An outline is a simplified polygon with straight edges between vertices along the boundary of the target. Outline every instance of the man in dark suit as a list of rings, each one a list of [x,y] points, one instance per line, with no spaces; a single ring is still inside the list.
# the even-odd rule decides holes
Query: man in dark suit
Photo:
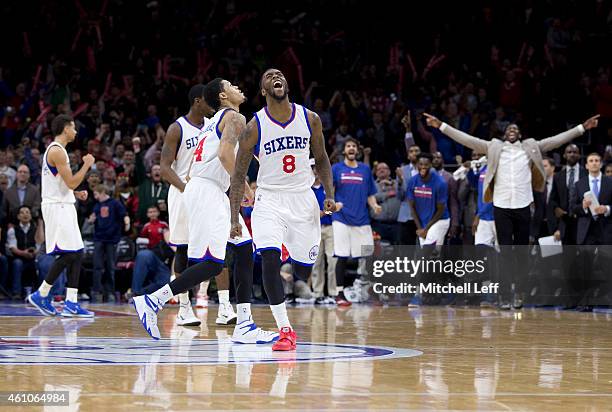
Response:
[[[612,220],[611,215],[612,195],[612,178],[604,176],[601,170],[601,156],[595,152],[587,156],[586,167],[589,174],[576,183],[576,199],[574,205],[574,212],[578,216],[577,229],[577,244],[587,246],[580,248],[582,277],[580,292],[576,297],[582,297],[580,304],[585,305],[580,307],[580,311],[592,311],[592,304],[597,304],[597,295],[595,291],[608,281],[608,277],[610,262],[610,257],[605,249],[593,247],[595,245],[612,245]],[[598,200],[599,205],[591,211],[592,201],[589,196],[584,196],[588,192]]]
[[[2,208],[7,223],[18,224],[17,215],[21,206],[27,206],[31,209],[33,219],[36,219],[40,214],[41,198],[40,189],[29,182],[30,176],[29,168],[25,165],[20,165],[18,169],[15,182],[11,187],[6,190],[2,203]]]
[[[586,170],[579,165],[580,153],[579,148],[574,144],[570,144],[565,148],[564,155],[566,166],[554,176],[552,191],[550,197],[550,203],[555,216],[558,220],[558,226],[554,231],[557,238],[561,239],[563,244],[568,245],[576,245],[576,231],[577,219],[573,211],[573,206],[576,198],[575,189],[575,184],[587,175]]]
[[[587,158],[587,162],[586,167],[589,173],[586,177],[580,179],[576,185],[576,199],[574,205],[574,212],[578,216],[577,233],[577,243],[581,245],[593,245],[612,244],[612,221],[611,217],[612,193],[612,179],[603,175],[601,171],[601,156],[596,153],[592,153]],[[584,196],[586,192],[590,192],[598,198],[599,205],[592,213],[590,209],[591,201]]]
[[[545,156],[543,163],[546,178],[545,185],[545,189],[542,193],[534,191],[534,200],[535,210],[531,222],[531,236],[534,243],[537,243],[537,239],[553,234],[557,227],[557,220],[554,214],[552,206],[550,201],[553,187],[553,181],[555,169],[555,163],[553,159]]]

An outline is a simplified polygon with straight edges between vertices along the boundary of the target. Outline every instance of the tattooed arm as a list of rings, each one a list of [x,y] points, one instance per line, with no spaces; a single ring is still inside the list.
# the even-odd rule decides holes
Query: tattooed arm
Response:
[[[233,110],[228,110],[219,126],[222,135],[221,138],[217,154],[222,165],[231,176],[234,172],[236,159],[235,154],[235,147],[239,137],[243,132],[246,126],[246,121],[244,116]]]
[[[318,115],[312,111],[308,111],[308,120],[311,126],[311,147],[315,161],[315,165],[326,194],[326,198],[324,202],[324,212],[329,214],[337,210],[334,199],[334,190],[331,166],[325,147],[325,142],[322,130],[322,124]]]
[[[169,127],[165,136],[162,148],[160,164],[162,178],[175,187],[181,192],[183,192],[185,187],[185,182],[183,182],[172,168],[172,163],[174,162],[181,136],[181,130],[179,125],[175,122]]]
[[[230,196],[231,218],[232,227],[230,237],[239,237],[242,231],[239,221],[239,211],[241,202],[244,196],[245,184],[244,184],[250,163],[253,156],[254,148],[258,141],[259,132],[257,122],[254,117],[247,125],[238,138],[239,146],[238,152],[236,156],[235,165],[231,180],[230,189]]]

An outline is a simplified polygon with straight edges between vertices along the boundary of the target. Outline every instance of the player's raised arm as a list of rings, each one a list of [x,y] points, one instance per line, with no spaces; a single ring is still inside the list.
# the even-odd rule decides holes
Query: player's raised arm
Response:
[[[318,115],[312,111],[308,111],[308,120],[311,126],[311,147],[315,161],[315,165],[326,194],[326,198],[324,202],[324,211],[329,213],[336,211],[334,196],[334,190],[332,173],[330,161],[325,148],[325,140],[322,131],[322,124]]]
[[[71,190],[75,190],[81,183],[84,179],[86,174],[95,161],[95,158],[90,154],[83,156],[83,165],[78,172],[73,175],[68,161],[65,156],[64,152],[58,147],[52,147],[49,152],[47,157],[50,165],[57,168],[59,174],[65,183]]]
[[[231,236],[239,236],[241,233],[241,226],[239,222],[239,214],[240,204],[243,198],[245,187],[244,183],[253,154],[254,148],[258,141],[258,127],[255,117],[248,123],[238,139],[239,147],[236,157],[234,171],[232,175],[230,186],[230,196],[231,218],[232,225]]]
[[[162,178],[172,185],[176,187],[180,192],[184,192],[185,184],[172,168],[172,163],[174,162],[181,136],[181,131],[180,127],[177,123],[173,123],[169,127],[165,136],[162,148],[160,161],[161,173]]]
[[[234,174],[236,160],[235,153],[235,147],[239,138],[246,128],[246,121],[244,116],[233,110],[228,110],[225,115],[219,127],[222,133],[221,139],[219,144],[218,153],[219,160],[230,176]]]

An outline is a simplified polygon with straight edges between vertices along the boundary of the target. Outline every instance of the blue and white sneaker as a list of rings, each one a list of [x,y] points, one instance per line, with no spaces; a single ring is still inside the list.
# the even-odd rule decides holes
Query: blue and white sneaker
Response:
[[[53,306],[51,302],[51,296],[43,297],[41,296],[39,291],[35,291],[35,292],[27,296],[26,300],[32,305],[38,309],[43,315],[48,316],[57,316],[57,311]]]
[[[63,308],[62,312],[59,314],[63,317],[69,317],[90,318],[94,318],[94,312],[89,311],[83,308],[76,302],[66,301]]]
[[[272,343],[278,340],[279,336],[279,332],[266,331],[260,328],[250,319],[236,325],[231,339],[233,343],[248,344],[265,344]]]
[[[158,340],[161,336],[157,324],[157,314],[162,307],[162,306],[155,302],[159,300],[153,296],[149,295],[141,295],[133,298],[133,305],[137,313],[138,317],[147,333],[154,339]]]

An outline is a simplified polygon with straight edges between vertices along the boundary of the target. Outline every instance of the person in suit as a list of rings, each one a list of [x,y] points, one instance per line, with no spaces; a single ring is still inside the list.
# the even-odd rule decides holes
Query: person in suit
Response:
[[[574,144],[569,144],[565,149],[563,156],[566,162],[566,166],[560,171],[555,174],[550,200],[551,206],[558,221],[558,226],[554,231],[555,237],[565,245],[576,245],[576,229],[577,219],[573,212],[573,206],[575,199],[575,184],[587,175],[586,169],[579,165],[580,151],[578,147]]]
[[[481,153],[487,153],[488,165],[484,183],[484,201],[493,203],[499,245],[527,245],[529,240],[530,205],[533,201],[533,191],[543,192],[545,188],[545,173],[542,162],[542,154],[561,146],[581,135],[586,131],[597,126],[599,115],[593,116],[581,124],[563,133],[538,141],[531,138],[523,140],[518,125],[511,123],[506,127],[503,139],[484,140],[469,135],[454,128],[431,115],[425,114],[429,126],[436,128],[459,143]]]
[[[555,169],[555,163],[552,158],[546,157],[542,160],[546,176],[545,188],[544,192],[534,192],[534,201],[535,209],[531,224],[531,236],[534,243],[537,243],[537,239],[553,234],[557,228],[557,220],[554,214],[552,206],[550,201],[553,187],[553,181]]]
[[[503,281],[500,285],[500,309],[508,309],[512,306],[508,301],[512,292],[512,285],[515,285],[514,302],[513,306],[517,309],[521,307],[519,286],[515,284],[515,273],[524,276],[527,271],[523,266],[527,261],[527,256],[523,256],[526,249],[519,253],[513,253],[511,248],[503,246],[514,245],[527,245],[529,241],[530,219],[531,221],[530,205],[533,201],[533,191],[544,192],[546,179],[542,159],[542,154],[565,144],[598,125],[599,114],[588,119],[584,123],[557,135],[538,141],[531,138],[522,140],[521,131],[517,124],[511,123],[505,129],[503,139],[484,140],[471,136],[452,127],[429,114],[424,113],[428,125],[438,129],[455,141],[478,152],[487,154],[488,167],[483,186],[484,190],[483,201],[493,202],[495,224],[499,244],[502,248],[502,266],[506,273],[502,274]]]
[[[612,244],[612,222],[611,215],[612,195],[612,178],[603,175],[601,171],[601,156],[597,153],[592,153],[587,156],[586,165],[589,174],[578,181],[576,185],[576,197],[574,205],[574,213],[578,216],[577,229],[577,242],[581,245],[595,245]],[[599,202],[599,206],[594,211],[590,211],[591,201],[584,196],[586,192],[590,192],[595,195]]]
[[[39,188],[29,182],[30,176],[29,168],[25,165],[20,165],[18,169],[15,182],[11,187],[6,190],[2,203],[2,207],[7,223],[18,224],[17,216],[21,206],[27,206],[31,209],[33,218],[36,219],[40,213],[41,197]]]
[[[596,302],[596,293],[591,291],[607,280],[600,277],[602,273],[609,273],[609,256],[603,251],[597,254],[597,264],[595,261],[596,255],[594,246],[612,244],[612,220],[611,215],[612,195],[612,178],[603,175],[601,168],[601,156],[597,153],[592,153],[587,156],[586,162],[587,176],[579,180],[576,184],[576,197],[574,205],[574,213],[578,216],[577,227],[577,244],[588,246],[580,248],[581,264],[581,274],[576,297],[583,299],[578,302],[580,311],[588,312],[592,311],[592,304]],[[584,195],[589,192],[598,199],[599,206],[591,210],[592,202],[589,196]]]

